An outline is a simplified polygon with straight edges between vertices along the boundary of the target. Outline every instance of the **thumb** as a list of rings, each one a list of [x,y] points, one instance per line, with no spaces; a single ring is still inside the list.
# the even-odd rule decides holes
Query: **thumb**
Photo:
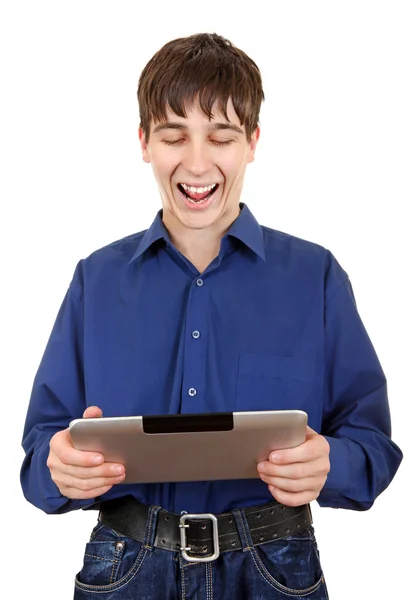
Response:
[[[318,435],[318,433],[314,430],[308,426],[307,427],[306,438],[307,440]]]
[[[102,411],[99,407],[95,406],[90,406],[85,410],[83,414],[83,418],[101,418],[103,415]]]

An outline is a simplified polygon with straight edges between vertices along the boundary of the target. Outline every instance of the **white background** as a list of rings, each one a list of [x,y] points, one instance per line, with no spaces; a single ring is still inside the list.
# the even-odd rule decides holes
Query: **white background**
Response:
[[[0,19],[1,233],[1,363],[2,447],[2,598],[72,599],[74,574],[80,569],[84,544],[97,514],[80,512],[49,517],[23,500],[18,477],[23,455],[20,443],[32,382],[53,323],[77,261],[99,247],[150,225],[160,202],[150,166],[142,162],[138,143],[137,80],[144,65],[163,44],[174,38],[204,31],[220,33],[247,52],[261,68],[266,98],[261,117],[262,134],[254,163],[248,167],[243,198],[262,224],[317,242],[330,249],[351,277],[360,313],[388,378],[394,437],[406,456],[393,482],[368,513],[313,508],[320,552],[332,600],[404,598],[411,568],[412,509],[408,487],[412,472],[412,342],[411,229],[413,124],[412,119],[412,4],[408,1],[331,1],[247,2],[228,1],[148,3],[127,1],[2,1]]]

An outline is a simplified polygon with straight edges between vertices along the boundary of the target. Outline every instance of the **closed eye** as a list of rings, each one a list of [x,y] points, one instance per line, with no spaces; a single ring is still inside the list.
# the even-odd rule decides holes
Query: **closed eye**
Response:
[[[181,138],[177,140],[162,140],[166,145],[175,146],[180,144],[184,142],[185,140]],[[220,146],[227,146],[231,144],[235,140],[227,140],[223,141],[217,140],[209,140],[214,144]]]
[[[176,145],[180,144],[178,143],[185,141],[181,139],[177,140],[172,140],[174,141],[168,140],[161,140],[167,145],[172,145],[170,146]]]

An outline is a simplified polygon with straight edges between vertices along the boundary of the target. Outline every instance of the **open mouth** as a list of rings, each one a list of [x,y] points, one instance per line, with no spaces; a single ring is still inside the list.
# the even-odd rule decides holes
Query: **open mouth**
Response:
[[[213,184],[206,186],[202,186],[198,187],[190,186],[184,183],[178,183],[177,186],[179,190],[186,199],[191,203],[200,205],[205,203],[211,198],[218,188],[220,184]]]

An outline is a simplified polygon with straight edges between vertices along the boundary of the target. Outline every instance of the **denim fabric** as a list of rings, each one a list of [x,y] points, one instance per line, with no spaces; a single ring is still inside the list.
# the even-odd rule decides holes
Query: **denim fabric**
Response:
[[[254,547],[251,543],[243,511],[233,511],[244,549],[221,554],[217,560],[205,563],[189,563],[181,557],[180,553],[154,548],[153,543],[155,533],[157,509],[152,507],[147,527],[146,541],[142,543],[126,537],[101,523],[97,524],[86,547],[83,566],[76,577],[74,599],[135,600],[276,600],[300,598],[311,600],[329,600],[320,561],[312,526],[296,535]]]

